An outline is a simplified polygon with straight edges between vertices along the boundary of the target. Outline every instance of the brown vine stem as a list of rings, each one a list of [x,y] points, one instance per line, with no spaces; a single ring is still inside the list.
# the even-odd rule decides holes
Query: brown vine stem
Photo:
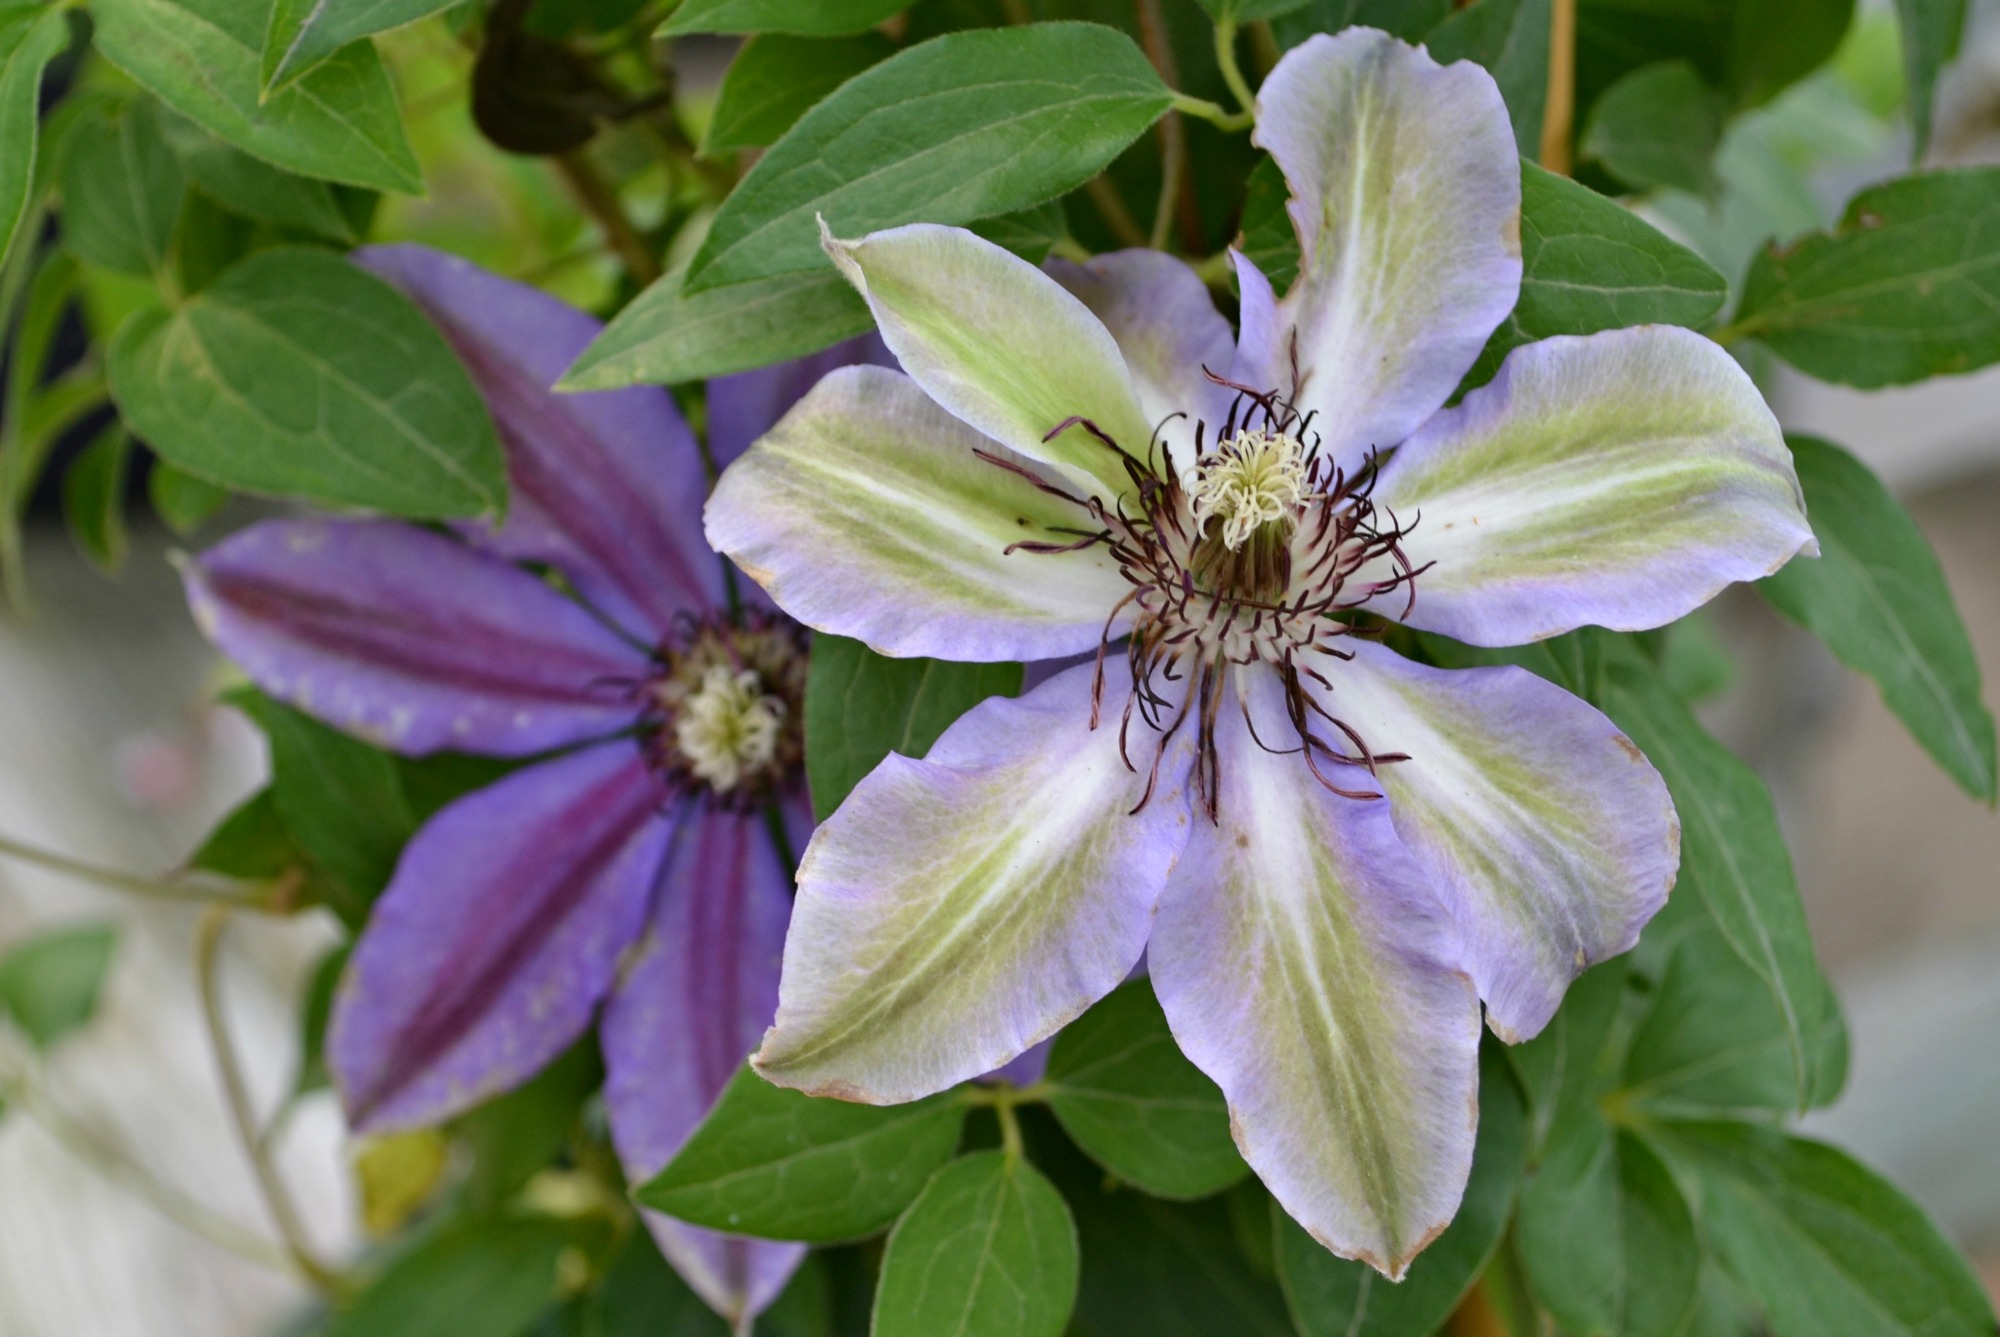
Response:
[[[1185,128],[1178,110],[1169,109],[1159,123],[1162,164],[1160,191],[1147,244],[1156,250],[1165,248],[1180,210],[1183,184],[1187,179],[1188,157]],[[1143,48],[1149,61],[1169,88],[1178,87],[1180,80],[1159,0],[1134,0]],[[1200,241],[1197,229],[1196,244]]]
[[[1145,247],[1148,243],[1147,233],[1142,229],[1109,179],[1101,173],[1086,182],[1085,190],[1097,212],[1121,245],[1129,247]]]
[[[219,948],[232,911],[229,906],[213,905],[204,914],[196,930],[195,948],[197,977],[204,1020],[214,1053],[230,1118],[292,1265],[318,1290],[330,1296],[342,1290],[341,1276],[318,1259],[307,1244],[301,1220],[258,1129],[246,1082],[223,1016],[219,985]]]
[[[1573,168],[1572,148],[1575,110],[1575,74],[1577,19],[1577,0],[1552,0],[1548,81],[1538,162],[1547,170],[1568,176]]]
[[[642,286],[650,285],[660,277],[662,272],[659,262],[627,215],[615,191],[604,179],[581,148],[554,156],[552,160],[580,203],[604,231],[607,240],[636,282]]]

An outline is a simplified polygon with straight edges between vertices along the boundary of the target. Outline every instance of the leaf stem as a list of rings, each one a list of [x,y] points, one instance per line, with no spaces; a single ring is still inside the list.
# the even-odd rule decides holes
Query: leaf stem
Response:
[[[1552,172],[1567,176],[1573,169],[1572,143],[1574,134],[1577,0],[1553,0],[1551,11],[1549,72],[1539,153],[1540,165]]]
[[[249,884],[254,890],[245,891],[222,884],[206,882],[182,882],[143,877],[81,861],[0,835],[0,855],[114,890],[153,899],[223,905],[246,909],[274,909],[281,905],[290,882],[283,878],[260,884]]]
[[[1017,1162],[1023,1158],[1023,1142],[1013,1103],[1004,1102],[996,1105],[995,1109],[1001,1130],[1003,1151],[1010,1162]]]
[[[1170,107],[1172,111],[1206,120],[1226,131],[1236,131],[1250,129],[1254,124],[1254,116],[1249,110],[1232,114],[1217,103],[1180,93],[1175,93]]]
[[[619,197],[590,161],[584,150],[578,149],[554,156],[552,160],[580,203],[604,231],[607,240],[636,282],[643,286],[650,285],[660,277],[662,272],[659,262],[626,213]]]
[[[1171,234],[1188,165],[1185,129],[1179,113],[1171,109],[1159,121],[1162,164],[1160,188],[1148,241],[1150,249],[1165,250]],[[1178,72],[1158,0],[1134,0],[1142,44],[1148,59],[1170,88],[1179,82]]]
[[[285,1251],[259,1235],[159,1179],[136,1160],[91,1129],[69,1117],[26,1079],[0,1080],[0,1094],[76,1158],[111,1183],[145,1201],[166,1218],[224,1251],[264,1268],[288,1274],[293,1270]]]
[[[203,1013],[233,1128],[245,1153],[292,1265],[317,1289],[328,1296],[340,1293],[343,1277],[317,1259],[306,1243],[300,1218],[257,1127],[246,1082],[222,1012],[218,968],[220,943],[232,911],[226,905],[212,905],[203,915],[195,935],[196,970]]]
[[[1239,66],[1236,50],[1237,24],[1232,12],[1226,12],[1215,24],[1215,52],[1220,72],[1232,96],[1236,101],[1246,124],[1254,119],[1255,98]]]

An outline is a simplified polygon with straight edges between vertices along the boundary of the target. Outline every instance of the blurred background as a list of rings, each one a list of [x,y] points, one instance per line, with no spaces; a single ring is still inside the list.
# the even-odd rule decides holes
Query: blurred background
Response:
[[[1754,597],[1730,595],[1709,610],[1707,652],[1717,691],[1702,708],[1711,727],[1765,776],[1777,797],[1822,956],[1840,991],[1852,1034],[1853,1070],[1844,1099],[1809,1122],[1808,1131],[1848,1146],[1911,1192],[1975,1257],[1988,1286],[2000,1295],[2000,1156],[1992,1148],[2000,1073],[2000,814],[1967,800],[1914,745],[1867,685]],[[89,1029],[42,1061],[0,1026],[0,1073],[31,1073],[35,1101],[0,1120],[0,1337],[246,1337],[278,1331],[305,1297],[284,1277],[240,1255],[245,1239],[273,1236],[243,1148],[232,1137],[191,963],[199,909],[137,900],[0,858],[0,946],[54,926],[105,923],[117,929],[101,1012]],[[77,549],[53,491],[32,506],[23,541],[32,613],[0,611],[0,835],[141,873],[168,870],[265,774],[258,735],[210,700],[222,669],[189,622],[166,554],[206,535],[169,535],[135,506],[115,575]],[[1893,115],[1897,58],[1887,4],[1867,4],[1842,61],[1734,126],[1718,164],[1726,184],[1718,202],[1660,196],[1647,214],[1736,277],[1760,241],[1825,226],[1856,187],[1899,170],[1909,142]],[[2000,371],[1872,395],[1830,388],[1771,367],[1754,366],[1785,426],[1847,444],[1905,498],[1936,549],[1989,676],[2000,671]],[[380,233],[427,240],[587,303],[604,296],[603,249],[541,163],[503,157],[470,131],[461,94],[465,54],[431,24],[386,44],[410,108],[430,196],[387,206]],[[277,1109],[297,1080],[300,996],[333,931],[310,917],[286,923],[238,920],[224,940],[219,970],[223,1009],[258,1111]],[[269,1147],[320,1252],[338,1257],[362,1239],[353,1155],[329,1093],[298,1099]],[[1966,49],[1945,91],[1932,163],[2000,162],[2000,0],[1979,0]],[[722,44],[681,61],[682,91],[698,101],[730,54]],[[211,536],[245,520],[239,509],[206,522]],[[115,310],[116,290],[92,298]]]

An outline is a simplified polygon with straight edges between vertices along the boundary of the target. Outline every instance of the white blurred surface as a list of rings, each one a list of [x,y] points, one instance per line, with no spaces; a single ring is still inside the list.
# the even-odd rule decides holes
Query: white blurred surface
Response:
[[[187,619],[157,536],[137,535],[127,574],[115,584],[84,568],[61,533],[36,534],[30,554],[37,609],[31,622],[0,616],[0,829],[16,838],[129,871],[160,872],[184,856],[216,817],[255,785],[264,766],[255,733],[230,714],[206,708],[216,664]],[[148,903],[0,859],[0,943],[75,920],[111,920],[119,929],[101,1012],[87,1029],[61,1045],[42,1075],[46,1098],[165,1182],[248,1228],[275,1239],[243,1154],[231,1133],[198,1006],[191,948],[197,909]],[[269,1332],[305,1295],[295,1281],[242,1261],[200,1239],[78,1159],[18,1110],[0,1120],[0,1333],[8,1337],[248,1337]],[[296,1066],[293,1013],[302,975],[330,935],[324,923],[256,924],[238,916],[223,954],[224,995],[260,1109],[272,1109]],[[352,1241],[341,1123],[324,1097],[301,1111],[283,1141],[280,1161],[324,1249],[339,1249]]]

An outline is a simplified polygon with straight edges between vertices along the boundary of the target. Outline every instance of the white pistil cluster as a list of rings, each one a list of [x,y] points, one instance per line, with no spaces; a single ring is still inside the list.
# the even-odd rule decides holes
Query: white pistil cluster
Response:
[[[756,670],[734,670],[725,665],[711,665],[704,671],[699,687],[685,699],[676,713],[673,724],[675,744],[694,775],[722,794],[732,790],[743,778],[769,765],[776,753],[785,711],[784,700],[767,693]]]
[[[1240,550],[1260,526],[1290,517],[1309,499],[1310,471],[1302,445],[1287,434],[1246,429],[1197,461],[1196,476],[1189,493],[1194,520],[1204,532],[1212,518],[1222,521],[1222,541],[1230,551]]]

